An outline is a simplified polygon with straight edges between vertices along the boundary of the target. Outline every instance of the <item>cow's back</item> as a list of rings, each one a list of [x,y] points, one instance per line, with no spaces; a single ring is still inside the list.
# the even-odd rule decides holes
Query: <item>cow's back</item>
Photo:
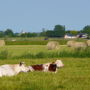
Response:
[[[8,65],[4,65],[0,66],[0,76],[10,76],[14,75],[14,72],[11,66],[7,64]]]

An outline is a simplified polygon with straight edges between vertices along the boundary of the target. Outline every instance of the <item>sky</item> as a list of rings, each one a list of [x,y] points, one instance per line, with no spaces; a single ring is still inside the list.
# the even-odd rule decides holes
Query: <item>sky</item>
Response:
[[[89,25],[90,25],[90,0],[0,0],[0,31],[8,29],[8,28],[13,30],[15,32],[21,32],[23,30],[25,32],[41,32],[43,28],[46,30],[53,30],[55,25],[65,25],[67,31],[68,30],[80,30],[84,28],[84,26]]]

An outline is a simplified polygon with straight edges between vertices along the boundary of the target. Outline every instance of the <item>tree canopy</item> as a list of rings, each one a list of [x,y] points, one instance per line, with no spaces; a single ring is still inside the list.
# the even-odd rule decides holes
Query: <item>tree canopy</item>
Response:
[[[88,33],[86,34],[90,35],[90,25],[88,25],[84,27],[82,31],[84,33]]]
[[[54,30],[47,30],[44,28],[43,27],[42,32],[38,33],[33,32],[35,33],[28,32],[22,33],[14,33],[12,29],[7,29],[4,31],[0,31],[0,38],[5,37],[35,37],[39,36],[50,37],[64,37],[64,35],[68,33],[68,34],[75,35],[79,34],[80,33],[85,33],[89,35],[90,37],[90,25],[85,26],[82,30],[67,30],[66,32],[66,29],[64,25],[55,25],[53,29]]]
[[[6,29],[8,30],[5,30],[4,34],[6,35],[4,36],[13,37],[14,35],[14,34],[12,30],[11,29]]]
[[[59,25],[55,25],[54,30],[54,36],[57,37],[63,37],[65,34],[65,26]]]

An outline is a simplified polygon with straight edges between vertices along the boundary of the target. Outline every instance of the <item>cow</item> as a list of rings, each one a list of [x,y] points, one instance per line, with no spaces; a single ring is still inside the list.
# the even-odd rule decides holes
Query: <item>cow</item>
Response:
[[[10,64],[12,65],[8,64],[2,65],[0,67],[0,77],[5,76],[11,76],[19,74],[21,72],[28,72],[29,70],[29,68],[25,66],[24,62],[20,62],[19,64]]]
[[[54,62],[42,64],[30,65],[28,68],[30,69],[28,70],[32,72],[33,71],[40,71],[49,72],[47,71],[53,72],[57,72],[57,69],[64,66],[64,65],[61,60],[57,60]]]

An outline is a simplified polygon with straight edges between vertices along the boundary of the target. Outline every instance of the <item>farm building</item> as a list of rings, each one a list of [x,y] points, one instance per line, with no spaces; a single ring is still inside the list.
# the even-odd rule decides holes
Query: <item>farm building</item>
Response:
[[[88,36],[88,34],[84,33],[80,33],[76,36],[79,38],[87,38]]]
[[[66,39],[67,38],[77,38],[77,36],[73,36],[72,34],[67,34],[63,37]]]

